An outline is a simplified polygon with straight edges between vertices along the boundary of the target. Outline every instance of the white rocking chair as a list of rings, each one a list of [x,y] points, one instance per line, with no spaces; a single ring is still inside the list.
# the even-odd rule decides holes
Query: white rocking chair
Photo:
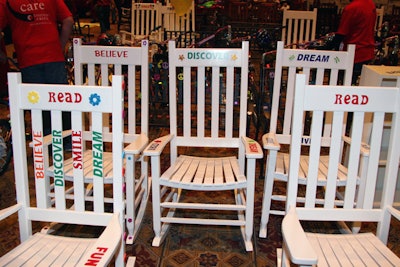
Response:
[[[281,41],[283,41],[285,45],[290,48],[302,48],[298,45],[314,40],[316,38],[317,16],[317,8],[314,8],[313,11],[309,11],[289,10],[285,9],[283,13],[282,28]]]
[[[355,45],[350,45],[347,52],[297,49],[284,49],[284,42],[278,42],[273,86],[269,133],[262,136],[263,146],[267,153],[262,211],[260,230],[259,237],[267,237],[267,226],[270,214],[277,215],[284,215],[284,208],[277,207],[271,210],[271,201],[286,201],[286,195],[277,193],[274,189],[275,182],[280,181],[287,182],[288,174],[288,161],[289,155],[286,148],[290,145],[291,127],[294,113],[293,106],[293,99],[295,91],[295,81],[296,73],[305,73],[307,82],[311,84],[323,84],[336,85],[340,84],[351,85],[351,81],[355,49]],[[324,129],[324,139],[329,140],[332,128],[332,122],[330,114],[326,114]],[[324,163],[327,159],[325,158],[321,160],[320,168],[324,169]],[[323,178],[319,181],[319,185],[324,186],[325,182]],[[338,183],[344,185],[347,181],[338,179]],[[309,140],[305,133],[304,144]],[[306,177],[301,177],[302,181],[306,184]],[[308,124],[309,115],[303,122]],[[329,146],[329,142],[325,142],[325,146]]]
[[[20,73],[10,73],[8,77],[11,115],[11,123],[13,131],[13,149],[17,204],[1,211],[0,219],[4,219],[17,211],[19,225],[21,244],[0,258],[0,266],[35,266],[39,264],[46,266],[62,266],[66,264],[73,266],[82,266],[89,264],[106,267],[115,256],[115,266],[124,266],[125,245],[122,241],[125,226],[124,221],[123,172],[123,129],[121,114],[123,108],[122,97],[122,76],[113,76],[113,87],[29,84],[22,84]],[[81,120],[83,112],[92,111],[92,141],[96,151],[93,158],[94,167],[93,205],[85,205],[86,197],[84,193],[84,172],[93,170],[82,169],[82,158],[78,146],[82,146],[82,137],[74,138],[74,160],[76,167],[71,181],[65,180],[65,171],[62,159],[66,153],[63,148],[61,111],[71,111],[73,132],[77,135],[83,132]],[[46,231],[32,235],[32,221],[98,226],[107,226],[99,238],[80,238],[53,235]],[[102,115],[105,113],[112,114],[113,153],[109,163],[103,156]],[[33,144],[33,178],[28,176],[28,171],[32,166],[28,164],[28,148],[25,138],[25,110],[31,111]],[[104,182],[106,170],[108,164],[113,164],[114,185],[108,192],[113,198],[109,212],[105,211],[104,198],[105,187]],[[54,181],[44,174],[44,151],[48,148],[44,145],[46,137],[52,144],[52,158],[56,167]],[[52,123],[52,137],[43,136],[42,110],[50,110]],[[69,198],[68,184],[73,184],[74,192],[73,199]],[[49,191],[53,191],[53,197],[49,197]],[[34,184],[30,183],[34,178]]]
[[[143,153],[151,158],[153,216],[154,232],[153,246],[160,246],[171,223],[189,224],[238,226],[241,228],[246,250],[253,251],[252,241],[254,208],[255,172],[256,159],[263,156],[261,148],[257,142],[246,137],[248,69],[248,42],[243,42],[241,49],[227,49],[175,48],[175,42],[169,41],[169,88],[170,134],[152,141]],[[232,191],[234,198],[229,201],[226,196],[215,199],[213,203],[185,203],[184,190],[201,191]],[[229,211],[234,212],[235,218],[202,218],[187,216],[179,217],[181,209],[192,209],[197,216],[198,210]],[[162,174],[160,161],[167,144],[169,144],[171,159],[171,166]],[[233,149],[232,156],[218,157],[215,152],[221,149]],[[183,148],[194,150],[188,155],[180,154]],[[201,154],[206,157],[196,156],[205,148],[209,148]]]
[[[123,82],[127,89],[123,94],[124,104],[124,142],[129,145],[130,151],[126,158],[125,170],[126,208],[126,225],[128,232],[126,238],[127,244],[132,244],[136,237],[144,215],[150,193],[151,181],[148,177],[148,165],[141,153],[148,143],[148,108],[149,94],[148,41],[143,39],[141,47],[120,47],[108,46],[82,45],[82,39],[74,38],[73,43],[75,84],[88,84],[94,86],[103,85],[108,86],[113,74],[125,76]],[[65,180],[73,179],[73,157],[65,158]],[[112,134],[109,130],[109,113],[103,117],[103,133],[108,135],[107,143],[112,138]],[[91,173],[84,174],[89,200],[91,197],[91,189],[93,177]],[[92,157],[92,150],[86,150],[84,146],[83,162],[90,162]],[[112,164],[104,182],[109,185],[113,183]],[[47,163],[46,176],[54,177],[54,167]],[[85,131],[83,138],[90,135],[90,127],[84,126]],[[105,151],[104,158],[111,158],[112,153]],[[84,124],[89,120],[86,112]],[[137,167],[141,170],[136,171]]]
[[[296,82],[296,91],[294,109],[293,128],[291,140],[289,177],[288,186],[288,196],[286,208],[288,212],[283,221],[282,226],[283,241],[282,266],[289,266],[290,262],[303,266],[400,266],[400,259],[385,245],[388,238],[391,216],[400,221],[400,212],[392,207],[397,177],[400,148],[400,91],[398,87],[382,87],[318,86],[306,85],[305,77],[299,75]],[[346,234],[312,233],[305,233],[299,221],[323,221],[372,222],[376,223],[376,236],[372,233]],[[316,186],[319,178],[318,167],[315,163],[319,162],[323,114],[325,112],[333,112],[333,130],[326,172],[327,185],[325,189],[324,197],[325,201],[323,205],[318,205],[315,198]],[[392,117],[392,124],[384,183],[384,188],[379,208],[373,208],[382,138],[385,121],[385,115]],[[337,173],[341,172],[339,160],[343,151],[342,140],[350,145],[344,149],[349,150],[347,178],[347,183],[342,206],[335,205],[335,200]],[[304,112],[312,112],[313,114],[309,163],[301,162],[300,152],[303,126],[301,122]],[[296,198],[300,193],[298,181],[298,175],[304,169],[304,165],[308,165],[308,181],[305,192],[305,206],[296,205]],[[362,141],[364,117],[368,113],[373,113],[371,141],[367,146]],[[342,131],[344,112],[354,112],[352,132],[350,136],[343,136]],[[368,165],[362,165],[359,154],[360,149],[369,156]],[[366,170],[361,185],[357,186],[359,168]],[[357,198],[359,202],[354,205]]]

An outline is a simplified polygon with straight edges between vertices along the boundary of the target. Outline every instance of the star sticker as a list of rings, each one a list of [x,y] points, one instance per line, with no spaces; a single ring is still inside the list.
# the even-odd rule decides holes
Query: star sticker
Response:
[[[184,55],[179,55],[179,60],[183,61],[185,59]]]
[[[239,58],[235,55],[237,54],[233,54],[231,57],[232,60],[234,61],[238,59]]]

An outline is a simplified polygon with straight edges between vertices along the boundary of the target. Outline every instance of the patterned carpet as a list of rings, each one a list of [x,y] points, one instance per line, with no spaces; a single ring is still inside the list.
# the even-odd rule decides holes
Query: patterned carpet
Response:
[[[276,266],[276,248],[281,247],[281,216],[271,216],[268,226],[268,238],[264,239],[258,238],[259,225],[261,213],[261,202],[263,187],[263,179],[257,179],[256,186],[254,227],[253,241],[254,245],[254,252],[246,252],[239,228],[233,227],[186,225],[175,225],[171,226],[169,233],[160,247],[151,247],[153,237],[152,224],[152,213],[151,202],[149,202],[139,235],[133,245],[127,245],[127,254],[137,256],[136,266],[143,267],[151,267],[156,266],[169,267],[182,266],[191,267],[195,266],[214,267],[224,266],[228,267],[263,266]],[[0,222],[0,255],[4,254],[17,245],[19,241],[17,221],[17,217],[13,216]],[[0,209],[15,202],[15,192],[13,182],[14,171],[12,164],[0,180]],[[58,230],[66,235],[83,236],[97,235],[102,229],[94,228],[65,226]],[[392,227],[392,231],[389,240],[389,245],[400,257],[399,235],[400,223],[396,222]],[[213,192],[190,192],[183,195],[188,202],[196,198],[207,199],[212,199],[216,197]],[[328,223],[323,224],[310,222],[304,225],[309,231],[315,231],[333,226]],[[152,127],[150,138],[165,134],[168,130]],[[375,226],[367,224],[362,227],[363,231],[372,231]],[[35,231],[40,230],[41,225],[35,225]],[[337,231],[336,225],[327,231]],[[198,216],[213,216],[208,213],[203,215],[199,213]],[[277,190],[285,190],[282,184]],[[275,205],[281,205],[281,203],[276,203]]]

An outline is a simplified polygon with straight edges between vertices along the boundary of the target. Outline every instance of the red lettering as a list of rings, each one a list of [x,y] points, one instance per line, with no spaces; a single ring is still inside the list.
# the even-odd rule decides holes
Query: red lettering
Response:
[[[34,164],[34,168],[35,178],[38,179],[42,179],[45,177],[44,170],[44,166],[43,164],[44,160],[43,151],[42,132],[40,131],[38,132],[33,132],[33,143],[34,145],[33,150]]]
[[[102,252],[105,253],[107,252],[108,248],[102,247],[97,247],[97,250]]]
[[[100,57],[117,58],[127,58],[128,56],[128,51],[126,50],[121,51],[111,50],[112,51],[104,50],[96,50],[94,51],[95,57]]]
[[[344,98],[344,102],[345,104],[349,104],[350,102],[350,95],[345,95]]]
[[[72,134],[72,141],[73,165],[74,169],[81,169],[83,168],[82,155],[82,132],[80,131],[73,131]]]
[[[367,95],[362,95],[362,99],[360,104],[362,105],[366,105],[369,101],[369,99]]]
[[[49,92],[49,98],[48,102],[60,103],[64,102],[71,103],[80,103],[82,100],[82,96],[80,93],[76,93],[72,94],[69,92],[59,92],[56,96],[56,93],[54,92]]]
[[[342,104],[342,95],[340,94],[336,94],[336,99],[334,103],[335,104]]]
[[[85,266],[97,266],[97,265],[99,261],[100,260],[96,260],[88,259],[86,263],[85,262]]]
[[[90,259],[89,258],[85,264],[87,266],[97,266],[98,263],[108,249],[109,248],[98,247],[96,249],[100,252],[95,252],[91,254]]]
[[[49,92],[49,101],[47,102],[56,102],[55,97],[55,93],[53,92]]]
[[[249,144],[250,151],[253,152],[257,152],[258,151],[257,146],[255,143],[250,143],[252,144]]]
[[[64,94],[62,93],[58,93],[57,98],[58,102],[64,102]]]
[[[82,100],[82,95],[78,93],[76,93],[74,94],[75,98],[75,103],[80,103]]]
[[[355,105],[364,105],[368,104],[369,100],[369,99],[368,95],[348,95],[348,94],[343,96],[342,94],[336,94],[334,104],[339,105],[345,104],[348,105],[350,104]]]

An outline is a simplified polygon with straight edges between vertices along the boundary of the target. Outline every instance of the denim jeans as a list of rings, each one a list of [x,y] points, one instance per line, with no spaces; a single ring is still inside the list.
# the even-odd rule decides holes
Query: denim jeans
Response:
[[[22,83],[30,83],[53,84],[67,84],[67,74],[65,66],[65,62],[51,62],[27,67],[21,69],[22,79]],[[43,111],[43,134],[47,135],[51,133],[51,126],[50,111]],[[63,112],[63,129],[71,129],[71,116],[70,112]]]

